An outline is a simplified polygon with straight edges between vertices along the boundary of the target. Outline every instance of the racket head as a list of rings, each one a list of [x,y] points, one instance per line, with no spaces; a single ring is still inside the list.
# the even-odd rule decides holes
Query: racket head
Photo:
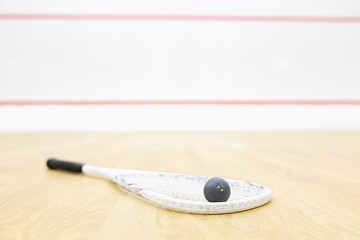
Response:
[[[271,200],[271,190],[266,186],[244,181],[230,179],[226,179],[230,185],[231,191],[230,198],[225,202],[208,202],[203,193],[204,184],[211,178],[206,177],[187,175],[173,173],[112,169],[107,169],[106,175],[119,185],[131,192],[155,204],[164,208],[180,212],[203,214],[219,214],[237,212],[246,210],[260,206],[267,203]]]

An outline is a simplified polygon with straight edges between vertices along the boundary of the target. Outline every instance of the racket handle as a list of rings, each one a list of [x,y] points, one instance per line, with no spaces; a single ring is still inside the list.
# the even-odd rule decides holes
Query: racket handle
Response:
[[[80,173],[82,172],[82,168],[84,164],[80,163],[65,161],[60,160],[53,158],[51,158],[47,160],[47,166],[51,169],[59,169],[68,171],[73,172]]]

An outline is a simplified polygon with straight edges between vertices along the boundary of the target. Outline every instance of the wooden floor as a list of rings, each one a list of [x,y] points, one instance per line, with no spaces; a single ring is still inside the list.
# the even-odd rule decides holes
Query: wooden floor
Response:
[[[0,134],[0,240],[17,239],[169,239],[277,239],[360,239],[360,132],[333,132],[253,133],[76,133]],[[109,167],[162,171],[240,179],[266,185],[273,190],[273,198],[271,202],[259,208],[238,213],[219,215],[204,215],[186,214],[165,210],[133,197],[110,182],[99,179],[47,169],[45,165],[45,159],[55,157]]]

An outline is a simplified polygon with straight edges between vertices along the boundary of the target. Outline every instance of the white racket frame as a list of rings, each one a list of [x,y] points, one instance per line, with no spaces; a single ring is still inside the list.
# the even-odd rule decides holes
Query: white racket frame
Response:
[[[98,177],[110,180],[120,185],[124,188],[149,201],[164,208],[180,212],[202,214],[220,214],[238,212],[258,207],[267,203],[271,200],[271,190],[265,186],[253,183],[247,183],[249,184],[257,186],[263,189],[261,193],[253,196],[247,197],[233,201],[221,202],[203,202],[187,200],[170,196],[146,189],[144,189],[136,185],[127,183],[121,176],[123,174],[132,174],[136,175],[140,174],[169,175],[181,175],[181,174],[158,172],[153,172],[136,170],[132,170],[112,168],[107,168],[84,164],[81,171],[86,175],[94,177]],[[239,180],[225,179],[230,182],[235,181],[240,182]]]

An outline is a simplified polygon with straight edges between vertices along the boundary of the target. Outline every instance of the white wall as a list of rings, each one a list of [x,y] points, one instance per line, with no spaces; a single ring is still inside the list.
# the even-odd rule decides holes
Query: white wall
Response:
[[[245,1],[169,1],[48,1],[0,0],[0,101],[19,100],[153,100],[198,100],[245,99],[268,100],[277,99],[298,100],[360,100],[360,1],[354,1]],[[327,125],[326,129],[360,129],[359,105],[345,106],[273,106],[274,116],[279,116],[269,124],[245,124],[261,117],[266,117],[270,106],[246,106],[205,106],[199,112],[206,111],[211,115],[224,114],[235,119],[250,118],[241,124],[232,124],[222,121],[207,125],[207,129],[222,129],[221,125],[234,129],[317,129]],[[107,20],[57,20],[41,19],[35,20],[10,18],[14,13],[29,14],[91,14],[101,14],[152,15],[275,16],[333,17],[354,17],[354,22],[334,22],[298,21],[231,21]],[[38,110],[60,112],[64,115],[74,112],[72,106],[51,108],[38,106],[33,108],[0,106],[0,130],[60,130],[78,129],[82,126],[70,125],[59,126],[65,121],[60,121],[52,127],[45,127]],[[178,109],[179,116],[170,121],[175,123],[170,129],[198,129],[194,126],[182,125],[182,119],[193,113],[197,106],[149,106],[160,120],[170,111]],[[116,112],[122,115],[133,116],[129,112],[135,111],[143,117],[149,112],[141,106],[118,106],[118,110],[104,110],[103,114],[110,117]],[[31,110],[38,115],[37,127],[17,125],[10,119],[31,114]],[[312,124],[303,124],[302,117],[294,117],[290,126],[281,122],[290,114],[294,116],[316,116]],[[147,129],[163,129],[142,123],[138,126],[129,125],[125,130]],[[83,106],[78,112],[85,111],[78,118],[85,117],[88,107]]]
[[[49,131],[228,131],[299,130],[360,130],[360,108],[356,106],[317,106],[285,105],[250,106],[242,105],[176,105],[172,106],[166,105],[125,105],[93,106],[25,106],[19,107],[7,106],[0,108],[0,131],[6,132]]]

